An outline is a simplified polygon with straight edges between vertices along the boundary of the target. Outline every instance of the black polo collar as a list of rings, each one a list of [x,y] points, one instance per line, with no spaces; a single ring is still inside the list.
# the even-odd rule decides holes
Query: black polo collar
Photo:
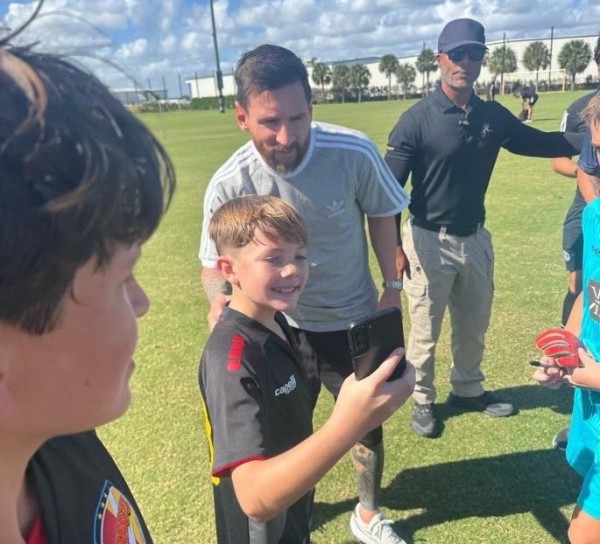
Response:
[[[445,94],[442,89],[441,86],[437,86],[432,96],[432,100],[441,108],[444,113],[455,111],[464,113],[464,111],[450,100]],[[477,96],[473,90],[467,108],[466,113],[468,113],[475,108],[477,104],[480,99]]]

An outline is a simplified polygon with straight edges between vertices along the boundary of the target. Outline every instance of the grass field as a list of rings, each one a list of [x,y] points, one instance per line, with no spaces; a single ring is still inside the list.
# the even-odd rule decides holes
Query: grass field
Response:
[[[518,157],[502,151],[487,196],[487,225],[493,235],[496,254],[495,301],[484,363],[488,386],[518,406],[518,416],[496,421],[479,414],[458,414],[442,405],[445,432],[436,440],[420,439],[409,430],[410,406],[404,407],[385,424],[386,460],[382,507],[409,543],[546,543],[563,541],[580,482],[549,442],[556,431],[567,424],[571,393],[567,390],[549,391],[533,384],[528,360],[537,354],[532,340],[541,329],[558,324],[566,282],[561,247],[562,220],[573,196],[575,181],[553,174],[549,160]],[[141,320],[141,339],[136,359],[137,369],[132,382],[135,403],[125,417],[99,431],[122,467],[136,495],[157,544],[215,543],[208,459],[197,382],[197,363],[207,336],[205,317],[207,310],[200,281],[197,253],[202,215],[203,192],[214,170],[245,140],[230,110],[224,115],[211,112],[186,112],[149,115],[143,118],[166,146],[176,165],[179,186],[173,203],[156,236],[146,246],[137,275],[152,299],[151,312]],[[320,544],[353,542],[348,531],[349,514],[357,498],[351,462],[346,457],[330,472],[317,488],[313,541]],[[399,115],[412,101],[315,106],[314,118],[359,129],[371,136],[383,152],[388,133]],[[555,131],[566,106],[582,93],[542,94],[535,109],[534,127]],[[447,322],[439,345],[437,365],[440,402],[447,397],[450,360]],[[315,418],[317,427],[332,409],[329,397],[322,395]],[[518,101],[511,96],[499,98],[516,113]]]

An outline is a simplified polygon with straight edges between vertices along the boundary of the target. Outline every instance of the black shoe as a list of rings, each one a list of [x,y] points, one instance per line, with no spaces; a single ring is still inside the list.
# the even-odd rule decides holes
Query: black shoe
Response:
[[[564,428],[559,431],[554,437],[552,443],[553,447],[559,450],[564,451],[566,450],[568,444],[569,432],[569,428]]]
[[[510,403],[504,401],[496,397],[490,392],[486,391],[482,395],[475,397],[460,397],[451,392],[448,398],[448,403],[463,410],[474,411],[480,411],[491,417],[504,417],[509,416],[515,413],[514,406]]]
[[[423,437],[433,437],[436,433],[437,429],[436,420],[433,410],[433,404],[431,403],[420,404],[415,402],[412,415],[411,427],[416,434]]]

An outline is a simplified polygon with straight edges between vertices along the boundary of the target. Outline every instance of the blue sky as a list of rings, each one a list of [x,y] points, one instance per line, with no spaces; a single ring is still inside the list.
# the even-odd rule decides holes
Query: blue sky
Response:
[[[437,36],[446,21],[457,17],[473,17],[485,24],[488,41],[501,40],[504,32],[508,39],[549,37],[552,26],[556,37],[596,34],[600,31],[600,2],[588,0],[565,1],[507,0],[214,0],[221,69],[229,73],[242,52],[264,42],[276,43],[292,49],[303,58],[330,61],[393,53],[399,57],[415,55],[424,44],[435,49]],[[210,16],[209,0],[46,0],[40,16],[18,40],[22,43],[39,42],[38,49],[81,54],[80,59],[106,83],[113,88],[133,87],[133,83],[123,72],[136,79],[140,85],[162,88],[164,80],[170,96],[179,96],[179,81],[193,76],[210,74],[214,70],[215,62]],[[28,17],[36,3],[31,0],[0,0],[0,19],[8,28],[15,28]],[[120,70],[92,58],[109,58]]]

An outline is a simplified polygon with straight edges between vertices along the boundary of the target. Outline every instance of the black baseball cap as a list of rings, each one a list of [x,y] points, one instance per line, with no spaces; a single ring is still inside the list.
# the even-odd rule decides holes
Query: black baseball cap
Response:
[[[438,51],[444,53],[465,45],[479,46],[486,49],[485,40],[485,33],[483,25],[477,21],[467,18],[462,18],[453,20],[446,24],[441,33],[438,40]]]

